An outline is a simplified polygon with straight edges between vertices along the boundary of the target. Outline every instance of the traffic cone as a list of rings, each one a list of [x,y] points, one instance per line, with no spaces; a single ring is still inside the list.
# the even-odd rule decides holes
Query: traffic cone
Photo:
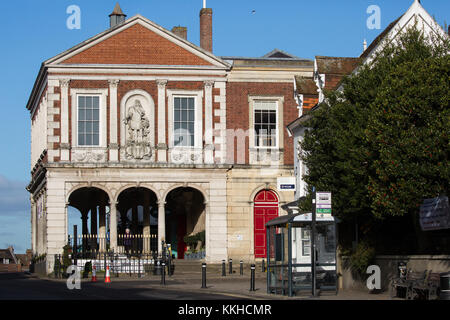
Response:
[[[111,283],[110,274],[109,266],[107,266],[106,272],[105,283]]]
[[[97,282],[96,271],[96,267],[94,266],[93,265],[92,276],[91,282]]]

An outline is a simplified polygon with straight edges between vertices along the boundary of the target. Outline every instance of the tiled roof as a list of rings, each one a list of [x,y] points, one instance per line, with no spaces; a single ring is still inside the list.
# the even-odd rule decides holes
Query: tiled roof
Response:
[[[319,74],[328,74],[343,75],[347,75],[353,72],[353,70],[357,67],[360,62],[360,58],[342,57],[334,57],[316,56],[317,66],[317,70]]]
[[[361,54],[360,58],[366,58],[372,51],[382,40],[394,27],[403,16],[404,15],[401,16],[390,24],[388,26],[377,38],[373,41],[372,42],[366,50]]]
[[[318,89],[316,84],[312,78],[309,78],[298,76],[295,77],[297,92],[299,94],[314,95],[318,95]]]

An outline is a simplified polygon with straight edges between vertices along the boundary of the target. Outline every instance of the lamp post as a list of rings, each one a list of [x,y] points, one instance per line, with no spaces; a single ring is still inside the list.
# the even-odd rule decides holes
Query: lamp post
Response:
[[[311,240],[311,265],[312,287],[312,297],[316,297],[317,293],[316,292],[316,243],[315,239],[316,229],[316,190],[314,186],[313,188],[312,210],[311,236],[310,234]]]

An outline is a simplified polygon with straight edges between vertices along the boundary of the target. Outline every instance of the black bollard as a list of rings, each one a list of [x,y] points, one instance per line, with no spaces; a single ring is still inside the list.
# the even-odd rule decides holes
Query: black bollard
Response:
[[[243,276],[243,262],[241,259],[240,264],[240,275]]]
[[[226,275],[225,260],[222,260],[222,276],[226,276]]]
[[[164,285],[165,285],[165,262],[162,263],[161,272],[161,284]]]
[[[262,263],[262,272],[264,273],[266,271],[265,268],[265,261],[263,258]]]
[[[229,273],[231,276],[233,272],[232,271],[232,259],[229,259]]]
[[[251,276],[250,291],[256,291],[255,288],[255,264],[252,264],[251,267]]]
[[[206,267],[207,267],[206,263],[202,263],[202,288],[207,288],[206,283]]]

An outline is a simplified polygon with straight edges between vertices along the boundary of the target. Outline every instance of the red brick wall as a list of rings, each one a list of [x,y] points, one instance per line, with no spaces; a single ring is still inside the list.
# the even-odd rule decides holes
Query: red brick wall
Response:
[[[283,127],[279,128],[280,134],[284,134],[284,165],[293,165],[293,143],[292,138],[288,136],[286,126],[293,121],[298,118],[298,113],[297,104],[294,98],[294,83],[271,83],[231,82],[227,84],[227,129],[238,129],[249,130],[249,102],[248,98],[250,95],[263,96],[284,96],[284,102]],[[248,155],[249,142],[247,137],[246,142],[246,154],[245,159],[247,165],[249,162],[249,153]],[[235,143],[235,149],[234,153],[235,157],[235,162],[237,162],[237,144]]]
[[[136,24],[76,55],[64,61],[65,64],[138,64],[161,65],[210,65],[212,64],[204,60],[160,36],[141,25]]]
[[[21,272],[22,270],[21,265],[17,264],[0,264],[0,272],[12,272],[10,273],[17,272]]]
[[[337,87],[342,79],[343,79],[343,75],[340,75],[326,74],[325,79],[325,89],[328,90],[333,90],[337,89]]]

